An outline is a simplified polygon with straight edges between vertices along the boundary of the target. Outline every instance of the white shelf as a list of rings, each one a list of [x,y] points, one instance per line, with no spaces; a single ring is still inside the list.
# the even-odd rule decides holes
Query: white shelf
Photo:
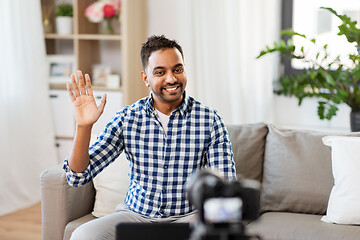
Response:
[[[111,35],[97,34],[79,34],[65,35],[61,35],[54,33],[47,33],[49,34],[45,34],[45,39],[62,39],[77,40],[75,39],[84,40],[99,40],[116,41],[120,41],[122,40],[122,36],[118,34]]]

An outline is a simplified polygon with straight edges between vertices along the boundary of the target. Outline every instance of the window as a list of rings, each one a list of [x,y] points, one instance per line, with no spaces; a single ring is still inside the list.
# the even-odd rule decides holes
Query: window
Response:
[[[360,25],[360,0],[354,0],[282,0],[282,29],[292,29],[296,32],[303,34],[310,38],[315,38],[317,41],[317,46],[321,49],[323,45],[328,44],[327,50],[332,57],[340,56],[342,55],[346,56],[350,53],[356,53],[355,43],[353,44],[348,43],[345,36],[338,36],[338,25],[342,22],[337,17],[326,10],[319,8],[322,7],[329,7],[334,9],[337,13],[342,15],[345,14],[353,20],[357,20]],[[282,58],[281,61],[284,67],[284,75],[293,75],[299,73],[302,69],[306,67],[301,60],[291,60]],[[299,37],[294,37],[293,41],[299,51],[302,45],[306,51],[310,57],[314,47],[313,44],[309,44]],[[346,64],[347,60],[346,57],[340,57],[341,61]],[[287,40],[285,36],[282,39]],[[316,53],[312,56],[315,57]]]

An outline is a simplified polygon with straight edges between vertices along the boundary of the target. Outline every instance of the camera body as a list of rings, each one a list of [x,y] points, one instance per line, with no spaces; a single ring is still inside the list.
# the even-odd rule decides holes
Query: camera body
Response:
[[[193,239],[217,239],[205,236],[229,236],[224,239],[251,239],[244,235],[244,221],[256,220],[259,216],[260,204],[260,183],[254,180],[245,179],[229,181],[224,180],[214,172],[209,170],[202,170],[194,175],[192,179],[187,183],[188,197],[190,202],[198,211],[198,220],[193,232]]]

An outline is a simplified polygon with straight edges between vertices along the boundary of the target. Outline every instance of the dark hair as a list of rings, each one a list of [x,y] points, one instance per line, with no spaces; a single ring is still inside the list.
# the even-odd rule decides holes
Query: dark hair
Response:
[[[151,35],[147,40],[142,46],[141,51],[141,58],[143,70],[145,71],[146,67],[147,67],[149,58],[152,52],[165,49],[174,48],[178,49],[182,56],[182,58],[184,58],[182,49],[180,45],[174,40],[171,40],[167,38],[163,35],[158,36],[156,35]]]

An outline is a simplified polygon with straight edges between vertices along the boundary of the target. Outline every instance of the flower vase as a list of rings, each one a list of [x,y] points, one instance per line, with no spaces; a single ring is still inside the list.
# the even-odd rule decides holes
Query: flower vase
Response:
[[[104,18],[104,19],[101,23],[101,28],[100,30],[101,34],[114,34],[114,31],[112,23],[112,18]]]

